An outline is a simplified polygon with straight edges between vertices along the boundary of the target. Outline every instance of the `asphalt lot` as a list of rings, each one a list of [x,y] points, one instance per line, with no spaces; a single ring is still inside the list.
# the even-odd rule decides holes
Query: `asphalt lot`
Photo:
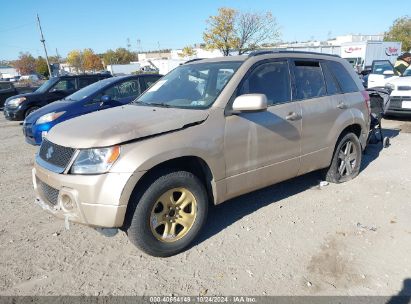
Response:
[[[70,230],[65,230],[63,222],[47,214],[35,205],[31,182],[31,169],[36,148],[25,143],[19,123],[6,121],[0,113],[0,295],[394,295],[401,292],[411,294],[411,173],[411,121],[384,121],[387,135],[391,136],[392,145],[386,150],[379,145],[371,145],[364,156],[362,170],[357,179],[344,184],[319,187],[319,174],[313,173],[261,190],[212,208],[205,231],[193,247],[177,256],[165,259],[147,256],[131,245],[123,233],[108,238],[87,227],[72,224]]]

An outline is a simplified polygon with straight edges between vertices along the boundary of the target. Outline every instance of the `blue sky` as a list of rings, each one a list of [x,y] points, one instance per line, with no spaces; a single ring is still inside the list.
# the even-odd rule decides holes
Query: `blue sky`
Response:
[[[136,50],[138,38],[143,50],[162,48],[176,48],[202,41],[202,34],[206,26],[205,20],[211,15],[216,14],[218,8],[224,6],[246,11],[271,11],[281,27],[282,41],[318,39],[326,39],[330,33],[334,36],[352,33],[375,34],[386,31],[395,19],[401,15],[411,14],[411,10],[403,10],[403,14],[398,14],[399,8],[409,8],[409,1],[401,0],[390,2],[379,0],[346,1],[316,0],[307,1],[245,0],[170,0],[141,1],[123,0],[110,1],[106,0],[72,0],[68,1],[48,0],[11,0],[3,2],[0,12],[0,60],[16,59],[20,51],[27,51],[36,56],[43,55],[35,20],[36,12],[40,16],[48,50],[51,55],[55,55],[57,48],[61,56],[66,56],[67,52],[73,49],[91,48],[98,52],[103,52],[109,48],[126,47],[129,37],[132,50]]]

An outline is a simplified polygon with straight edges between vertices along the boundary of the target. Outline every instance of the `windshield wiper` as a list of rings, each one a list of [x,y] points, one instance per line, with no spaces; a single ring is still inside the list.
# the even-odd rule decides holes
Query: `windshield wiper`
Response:
[[[133,103],[137,104],[141,104],[145,106],[149,106],[162,107],[168,108],[172,107],[168,104],[164,103],[149,103],[141,101],[134,101]]]

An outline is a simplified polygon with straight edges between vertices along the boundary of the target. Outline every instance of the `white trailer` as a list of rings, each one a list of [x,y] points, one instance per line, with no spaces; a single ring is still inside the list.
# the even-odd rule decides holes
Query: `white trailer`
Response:
[[[363,70],[372,66],[373,61],[378,60],[389,60],[393,65],[397,58],[401,53],[401,49],[402,43],[400,42],[366,41],[361,42],[343,43],[341,46],[341,52],[340,56],[346,59],[359,71]]]

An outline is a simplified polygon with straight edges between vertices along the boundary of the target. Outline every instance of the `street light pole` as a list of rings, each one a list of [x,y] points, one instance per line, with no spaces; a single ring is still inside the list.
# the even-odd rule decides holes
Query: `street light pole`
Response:
[[[47,52],[46,48],[45,41],[42,30],[41,26],[40,21],[39,15],[37,13],[37,22],[40,34],[41,39],[40,41],[42,42],[45,54],[47,64],[50,77],[52,77],[51,69],[50,66]]]

